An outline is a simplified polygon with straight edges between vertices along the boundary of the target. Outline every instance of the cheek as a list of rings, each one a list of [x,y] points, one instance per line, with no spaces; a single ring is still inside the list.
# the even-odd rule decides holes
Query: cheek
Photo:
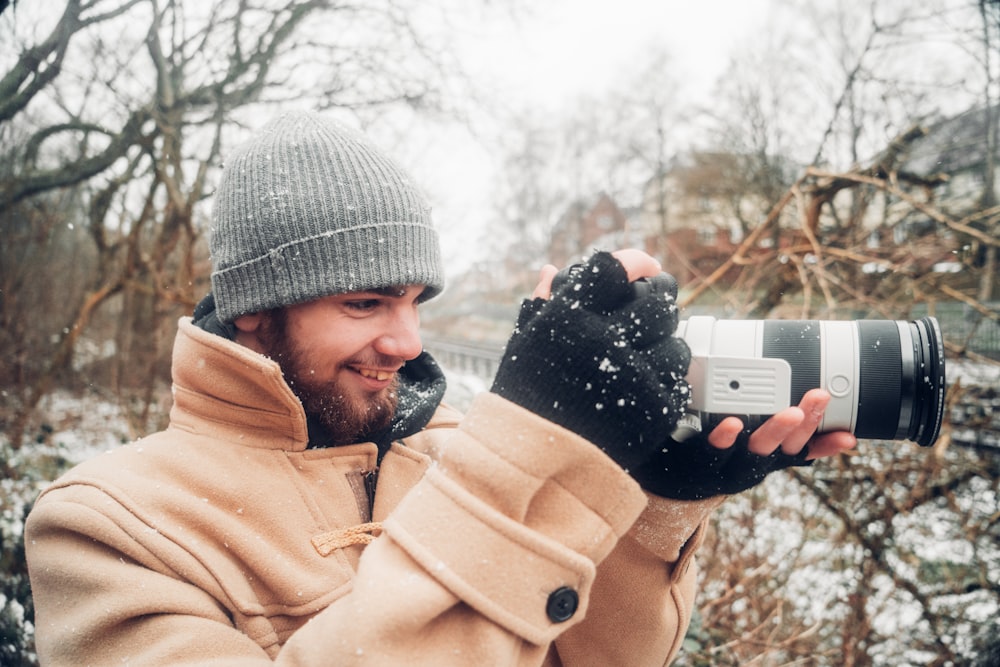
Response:
[[[369,358],[385,324],[376,317],[360,318],[349,317],[335,309],[318,307],[325,304],[320,302],[314,307],[305,307],[295,312],[289,323],[288,332],[293,338],[301,361],[307,361],[312,367],[312,374],[320,380],[330,380],[347,363],[357,359]]]
[[[364,356],[367,350],[371,350],[372,338],[367,336],[351,327],[331,327],[320,333],[304,340],[299,349],[303,351],[308,358],[320,368],[329,369],[329,373],[335,373],[353,359]]]

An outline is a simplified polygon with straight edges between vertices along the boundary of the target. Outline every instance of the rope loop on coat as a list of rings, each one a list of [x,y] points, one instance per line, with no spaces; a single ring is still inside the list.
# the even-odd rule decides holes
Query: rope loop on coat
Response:
[[[311,543],[320,555],[325,557],[337,550],[356,545],[366,545],[371,543],[382,530],[382,522],[370,522],[320,534],[311,538]]]

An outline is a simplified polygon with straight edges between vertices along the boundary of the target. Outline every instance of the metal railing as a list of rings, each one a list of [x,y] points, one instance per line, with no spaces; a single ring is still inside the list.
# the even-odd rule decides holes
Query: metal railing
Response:
[[[503,346],[499,344],[468,341],[452,338],[448,338],[424,335],[423,340],[424,348],[445,368],[451,371],[475,376],[488,381],[494,377],[503,352]]]

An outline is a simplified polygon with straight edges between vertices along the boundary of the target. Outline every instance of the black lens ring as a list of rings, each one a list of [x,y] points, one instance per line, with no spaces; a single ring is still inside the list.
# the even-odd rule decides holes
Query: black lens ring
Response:
[[[799,403],[806,392],[810,389],[821,386],[821,376],[823,352],[822,345],[822,327],[818,320],[766,320],[763,324],[762,356],[765,358],[782,359],[788,362],[792,369],[790,392],[790,404],[795,405]]]
[[[944,415],[946,380],[943,337],[937,318],[926,316],[914,322],[919,333],[923,363],[920,367],[924,369],[922,381],[918,381],[918,393],[917,402],[924,410],[924,418],[920,420],[914,439],[919,445],[925,447],[933,445],[938,438]]]
[[[922,379],[920,375],[921,360],[924,359],[920,337],[915,322],[896,321],[900,339],[901,363],[899,392],[901,397],[897,433],[895,439],[913,439],[918,431],[921,417],[924,413],[920,399]],[[903,349],[905,344],[908,349]]]
[[[892,440],[900,437],[897,432],[900,407],[904,399],[901,393],[902,354],[899,330],[894,320],[857,320],[856,324],[859,340],[860,379],[857,394],[858,415],[854,432],[858,437],[880,440]]]

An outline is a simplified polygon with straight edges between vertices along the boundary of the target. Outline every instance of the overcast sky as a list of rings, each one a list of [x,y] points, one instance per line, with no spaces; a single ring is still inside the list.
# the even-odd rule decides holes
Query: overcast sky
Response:
[[[484,27],[481,34],[468,33],[465,43],[472,67],[508,83],[513,94],[519,94],[544,106],[557,105],[567,96],[588,90],[605,88],[629,71],[630,63],[643,62],[642,51],[664,46],[674,58],[678,76],[692,86],[691,94],[706,95],[713,80],[724,68],[734,45],[753,34],[753,29],[765,22],[769,0],[715,0],[707,2],[667,0],[618,0],[614,2],[552,0],[538,3],[517,28],[497,22],[491,27]]]
[[[513,106],[529,106],[541,112],[558,113],[582,94],[611,88],[619,79],[628,79],[636,64],[645,64],[644,51],[663,49],[671,56],[672,73],[680,80],[685,106],[707,99],[717,78],[722,74],[735,48],[766,23],[770,0],[715,0],[708,2],[665,0],[629,0],[605,1],[554,0],[537,3],[515,23],[503,20],[471,22],[456,35],[464,67],[499,90]],[[475,245],[475,231],[488,224],[495,173],[490,156],[469,137],[459,134],[451,139],[435,139],[422,148],[426,154],[418,162],[422,180],[427,181],[444,237],[444,249],[453,265]]]

